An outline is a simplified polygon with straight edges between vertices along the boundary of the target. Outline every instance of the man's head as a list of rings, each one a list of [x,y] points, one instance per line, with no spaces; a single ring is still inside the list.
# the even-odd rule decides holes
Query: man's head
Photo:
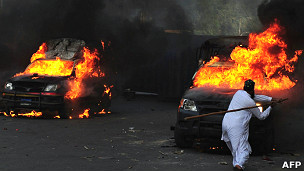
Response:
[[[254,98],[254,90],[255,82],[250,79],[248,80],[246,80],[244,84],[244,89],[247,93],[251,95],[252,98]]]

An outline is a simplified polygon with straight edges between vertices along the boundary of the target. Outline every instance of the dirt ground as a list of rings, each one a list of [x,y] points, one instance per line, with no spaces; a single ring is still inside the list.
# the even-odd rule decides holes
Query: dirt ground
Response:
[[[177,103],[160,101],[156,98],[146,98],[140,97],[130,101],[118,97],[113,100],[111,114],[101,116],[88,119],[74,119],[70,120],[56,119],[39,119],[15,118],[0,116],[0,140],[0,162],[0,171],[24,170],[39,171],[58,170],[89,171],[100,170],[104,171],[111,170],[134,170],[143,171],[156,170],[193,171],[200,170],[221,171],[232,170],[232,159],[231,155],[220,151],[208,151],[199,148],[181,149],[176,147],[170,127],[174,125],[176,118]],[[294,147],[289,144],[298,143],[299,137],[303,136],[303,126],[301,130],[293,125],[303,125],[304,121],[299,115],[297,121],[290,125],[287,121],[285,125],[289,130],[298,132],[300,134],[290,134],[279,139],[280,146],[269,156],[272,161],[266,161],[262,160],[262,156],[251,156],[247,165],[246,170],[250,171],[279,170],[284,170],[282,168],[284,161],[301,161],[302,165],[298,170],[304,170],[304,157],[303,148]],[[284,134],[284,131],[280,130],[276,134]],[[285,148],[283,144],[287,144]]]

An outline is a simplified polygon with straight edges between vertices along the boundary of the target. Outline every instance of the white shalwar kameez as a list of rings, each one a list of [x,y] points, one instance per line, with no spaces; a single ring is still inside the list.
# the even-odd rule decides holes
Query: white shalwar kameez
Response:
[[[248,141],[249,133],[249,122],[253,113],[259,120],[264,120],[269,114],[271,110],[271,107],[268,107],[264,112],[260,112],[259,108],[255,108],[234,112],[226,113],[223,119],[222,124],[222,136],[221,140],[225,141],[232,154],[233,158],[233,166],[240,165],[243,169],[245,164],[249,158],[249,154],[252,152],[251,147]],[[250,94],[243,90],[238,90],[234,95],[230,104],[228,110],[232,110],[242,108],[254,106],[257,105],[255,101],[264,102],[269,102],[273,98],[263,95],[255,95],[254,99],[251,98]]]

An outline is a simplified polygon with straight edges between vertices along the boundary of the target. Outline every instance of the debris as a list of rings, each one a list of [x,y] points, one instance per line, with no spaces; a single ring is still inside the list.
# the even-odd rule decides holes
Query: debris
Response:
[[[134,127],[129,127],[129,132],[136,132],[136,130],[134,130]]]
[[[82,157],[80,158],[87,159],[89,161],[90,161],[94,160],[92,159],[96,157],[95,156],[85,156],[87,157]]]
[[[223,165],[228,165],[228,163],[224,161],[225,162],[218,162],[218,164]]]
[[[184,153],[184,150],[178,150],[173,153],[176,154],[180,155]]]
[[[139,160],[135,159],[130,159],[135,162],[139,162]]]
[[[159,151],[159,153],[165,156],[167,156],[167,154],[161,151]]]
[[[90,149],[86,146],[83,147],[87,150],[88,150]]]
[[[103,159],[101,160],[108,159],[116,159],[113,157],[98,157],[98,159]]]
[[[143,144],[145,142],[143,140],[140,140],[136,141],[129,141],[129,144]]]
[[[127,167],[130,169],[131,169],[134,167],[132,166]]]
[[[165,145],[161,146],[161,148],[165,148],[176,147],[176,145]]]

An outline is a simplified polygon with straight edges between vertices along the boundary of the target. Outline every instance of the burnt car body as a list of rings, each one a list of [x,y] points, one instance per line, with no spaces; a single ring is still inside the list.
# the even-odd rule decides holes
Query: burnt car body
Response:
[[[195,140],[200,140],[200,143],[209,147],[215,144],[227,147],[221,139],[223,114],[206,116],[199,118],[186,120],[183,118],[187,117],[221,111],[226,111],[234,94],[238,90],[234,89],[226,89],[219,87],[213,88],[195,87],[191,84],[184,94],[179,105],[177,115],[177,119],[174,132],[175,141],[178,147],[192,147]],[[210,66],[206,66],[201,62],[209,62],[212,56],[225,56],[229,55],[235,46],[246,46],[247,41],[247,37],[243,36],[236,37],[223,37],[210,39],[205,42],[198,51],[198,60],[200,65],[199,67],[215,67],[219,66],[228,68],[233,65],[228,62],[218,62]],[[272,150],[274,141],[273,130],[273,124],[271,114],[268,118],[262,121],[253,116],[250,122],[250,134],[249,141],[253,149],[253,151],[258,153]],[[256,91],[256,95],[261,92]],[[195,73],[193,77],[194,78],[196,73]]]
[[[80,111],[84,108],[90,108],[92,112],[97,112],[103,109],[107,111],[109,110],[111,100],[108,94],[103,93],[105,89],[102,78],[96,78],[92,81],[88,81],[87,85],[91,83],[95,90],[90,90],[91,93],[75,100],[70,100],[65,98],[65,95],[69,90],[67,81],[78,77],[75,73],[75,66],[82,56],[82,50],[85,45],[85,41],[74,39],[64,38],[60,39],[51,40],[47,42],[47,52],[45,52],[46,58],[44,59],[38,59],[32,62],[27,68],[31,67],[36,62],[42,62],[45,60],[54,61],[59,57],[60,59],[68,64],[67,68],[71,72],[66,76],[57,76],[39,75],[38,73],[15,76],[9,79],[5,84],[2,94],[2,98],[5,108],[5,112],[9,113],[10,111],[14,111],[14,113],[31,111],[32,110],[46,112],[46,111],[57,112],[61,118],[67,118],[74,111]]]

